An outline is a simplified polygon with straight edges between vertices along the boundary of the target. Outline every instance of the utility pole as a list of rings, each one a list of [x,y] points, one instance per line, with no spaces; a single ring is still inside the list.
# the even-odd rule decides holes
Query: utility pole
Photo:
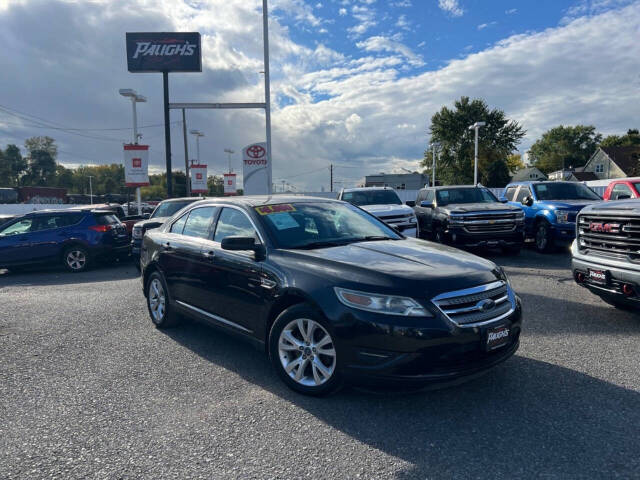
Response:
[[[267,0],[263,0],[263,34],[264,56],[265,93],[265,113],[267,153],[267,158],[269,166],[269,177],[267,181],[269,186],[272,181],[271,177],[272,159],[271,119],[270,92],[270,72],[269,49],[268,18],[268,9]]]
[[[137,126],[137,114],[136,103],[141,102],[146,102],[146,97],[137,94],[134,90],[130,89],[120,89],[119,92],[122,96],[130,98],[132,103],[133,123],[133,144],[137,145],[139,137],[142,136],[138,133]],[[138,215],[141,215],[142,212],[141,207],[141,192],[140,187],[136,187],[136,194]]]
[[[168,71],[163,71],[163,88],[164,110],[165,151],[166,165],[167,198],[172,198],[173,196],[172,167],[171,152],[170,117],[169,102],[169,83]]]
[[[333,192],[333,164],[330,164],[330,192]]]
[[[186,117],[185,110],[186,109],[182,108],[182,118],[183,134],[184,144],[185,164],[186,186],[186,196],[191,197],[190,170],[188,152],[187,129],[186,124]]]

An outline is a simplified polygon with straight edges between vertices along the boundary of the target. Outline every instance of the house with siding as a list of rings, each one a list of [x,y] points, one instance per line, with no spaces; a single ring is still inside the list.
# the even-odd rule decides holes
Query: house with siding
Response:
[[[532,181],[543,180],[547,180],[547,176],[541,171],[535,167],[528,167],[517,170],[511,178],[511,182]]]
[[[593,172],[599,180],[640,176],[640,146],[627,146],[625,147],[599,147],[585,165],[583,169],[584,172]]]

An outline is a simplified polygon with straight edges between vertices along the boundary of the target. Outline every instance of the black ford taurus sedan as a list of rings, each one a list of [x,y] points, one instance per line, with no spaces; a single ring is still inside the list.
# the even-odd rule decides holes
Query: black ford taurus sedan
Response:
[[[141,256],[143,286],[151,319],[159,329],[176,325],[184,316],[203,321],[246,338],[267,352],[279,376],[291,388],[304,394],[321,395],[334,391],[346,381],[359,384],[419,387],[435,384],[449,384],[478,375],[513,355],[519,346],[522,307],[503,270],[491,262],[454,248],[403,236],[368,213],[345,202],[309,197],[263,196],[198,201],[144,237]]]

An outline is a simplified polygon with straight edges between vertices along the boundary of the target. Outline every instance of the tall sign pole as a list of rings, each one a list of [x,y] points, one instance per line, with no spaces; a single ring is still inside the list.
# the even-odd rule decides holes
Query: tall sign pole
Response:
[[[272,165],[271,121],[270,100],[270,77],[269,54],[268,16],[268,9],[267,0],[263,0],[263,21],[264,53],[265,91],[265,102],[266,124],[266,139],[267,159],[269,167],[268,171],[269,175],[268,182],[269,194],[271,194],[272,178],[271,179]]]
[[[188,148],[187,132],[186,121],[186,117],[185,110],[183,107],[182,112],[182,116],[183,136],[184,144],[185,166],[186,196],[189,197],[191,196],[190,173],[189,165]]]
[[[171,155],[171,146],[170,123],[169,96],[168,73],[166,70],[162,72],[163,76],[164,109],[164,120],[166,161],[167,198],[172,198],[173,196],[172,174]]]

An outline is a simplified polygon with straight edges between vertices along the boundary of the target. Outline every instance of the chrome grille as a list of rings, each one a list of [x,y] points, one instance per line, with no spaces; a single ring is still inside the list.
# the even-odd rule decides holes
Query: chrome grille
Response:
[[[598,255],[622,258],[628,257],[632,260],[640,260],[640,218],[615,215],[582,214],[578,216],[577,229],[578,247],[581,252],[588,252]]]
[[[481,233],[511,232],[515,230],[518,222],[522,223],[523,217],[515,212],[506,212],[488,212],[464,214],[452,214],[450,221],[451,226],[461,226],[469,233]]]
[[[465,327],[474,326],[500,320],[515,311],[515,304],[508,286],[503,280],[492,283],[458,291],[448,292],[437,296],[431,300],[447,318],[457,325]]]

